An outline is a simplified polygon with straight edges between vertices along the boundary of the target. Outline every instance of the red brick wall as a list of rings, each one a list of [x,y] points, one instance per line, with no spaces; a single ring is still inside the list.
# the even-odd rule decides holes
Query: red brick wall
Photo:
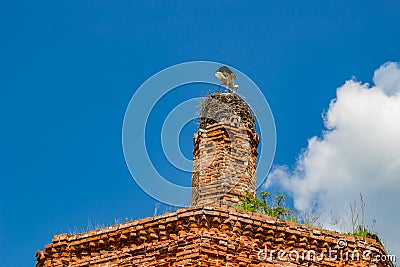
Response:
[[[235,204],[239,202],[239,197],[244,195],[248,192],[254,195],[256,188],[256,168],[257,148],[259,141],[259,137],[253,128],[248,124],[241,124],[238,119],[232,118],[232,122],[226,123],[217,123],[209,125],[204,129],[199,129],[198,133],[194,135],[193,167],[192,180],[192,205],[202,205],[214,202],[220,202],[230,205]]]
[[[380,255],[387,255],[381,244],[373,239],[363,238],[356,238],[303,225],[277,220],[267,216],[242,212],[226,206],[198,206],[180,210],[157,217],[143,219],[85,233],[74,235],[63,234],[55,236],[51,244],[45,246],[45,250],[37,252],[37,267],[50,266],[58,267],[65,266],[77,267],[90,266],[95,267],[118,266],[122,267],[137,266],[252,266],[390,266],[389,262],[381,262],[373,263],[368,260]],[[286,257],[279,258],[275,252],[270,258],[268,254],[274,250],[300,255],[307,251],[315,251],[317,258],[305,258],[293,259]],[[361,254],[367,251],[371,252],[369,258],[362,258],[358,260],[346,260],[344,256],[340,257],[340,250],[343,256],[347,252],[356,250]],[[329,258],[326,252],[329,248],[337,250],[337,259]],[[338,249],[338,240],[348,244],[342,249]]]

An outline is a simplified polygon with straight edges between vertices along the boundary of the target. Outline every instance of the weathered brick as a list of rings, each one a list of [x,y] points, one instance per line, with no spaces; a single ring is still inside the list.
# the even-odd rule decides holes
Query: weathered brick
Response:
[[[347,247],[343,251],[347,253],[356,250],[361,253],[368,250],[378,255],[387,255],[381,243],[369,238],[358,238],[294,223],[278,220],[268,216],[239,211],[230,206],[239,203],[240,197],[248,193],[255,194],[256,176],[257,149],[259,138],[252,125],[241,123],[238,116],[224,117],[222,122],[209,124],[194,135],[194,160],[192,177],[193,189],[192,201],[195,206],[178,210],[174,212],[124,223],[76,235],[63,234],[54,236],[51,244],[45,246],[45,251],[36,251],[37,267],[97,267],[160,266],[165,267],[176,266],[223,266],[227,267],[248,266],[252,267],[261,266],[319,266],[323,267],[350,266],[356,267],[370,266],[369,262],[364,260],[354,261],[332,260],[322,253],[330,248],[337,249],[337,243],[341,238],[347,242]],[[320,260],[316,261],[311,258],[300,260],[270,258],[260,259],[260,252],[277,251],[304,253],[311,249],[316,252]],[[375,266],[392,266],[387,262],[382,262]]]

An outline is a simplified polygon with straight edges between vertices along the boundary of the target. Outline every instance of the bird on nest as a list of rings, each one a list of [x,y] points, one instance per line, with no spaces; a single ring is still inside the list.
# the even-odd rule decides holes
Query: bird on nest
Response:
[[[234,84],[234,80],[237,80],[237,78],[235,74],[226,66],[222,66],[216,71],[215,75],[226,87],[226,91],[228,91],[228,88],[231,88],[234,95],[236,92],[239,86]],[[219,86],[220,87],[221,83]]]

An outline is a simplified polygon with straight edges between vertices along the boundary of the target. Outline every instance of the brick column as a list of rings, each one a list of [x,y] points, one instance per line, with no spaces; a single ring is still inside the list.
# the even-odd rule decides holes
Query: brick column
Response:
[[[199,114],[202,116],[212,116],[211,119],[202,120],[199,131],[194,136],[193,166],[192,181],[192,205],[203,205],[209,203],[221,203],[229,205],[233,205],[239,203],[239,197],[244,196],[247,192],[255,195],[256,187],[256,169],[257,147],[259,142],[259,138],[253,127],[254,123],[254,116],[250,119],[243,118],[244,114],[253,116],[248,106],[241,98],[236,95],[228,94],[215,94],[207,97],[218,101],[210,105],[222,105],[224,110],[217,116],[214,114]]]

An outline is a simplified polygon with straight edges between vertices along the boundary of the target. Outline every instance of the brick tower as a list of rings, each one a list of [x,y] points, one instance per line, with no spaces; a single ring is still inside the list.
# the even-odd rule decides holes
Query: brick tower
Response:
[[[199,110],[200,122],[200,126],[198,131],[194,136],[193,164],[192,181],[192,204],[193,206],[206,204],[216,202],[230,206],[239,202],[241,197],[249,193],[254,195],[256,190],[256,180],[257,148],[259,141],[259,137],[254,129],[255,119],[248,105],[236,94],[217,93],[208,96],[202,103]]]
[[[256,182],[255,169],[259,139],[254,129],[255,119],[246,103],[236,94],[214,94],[207,97],[200,107],[200,129],[194,137],[193,206],[181,209],[174,212],[106,227],[79,234],[62,234],[54,236],[51,243],[45,246],[44,251],[36,251],[36,267],[169,267],[196,266],[253,267],[259,266],[270,267],[276,266],[291,267],[295,266],[340,267],[348,266],[361,267],[372,266],[381,267],[394,266],[387,257],[387,253],[379,240],[342,234],[274,218],[266,215],[238,210],[234,205],[246,192],[255,193]],[[220,202],[213,205],[209,202]]]

